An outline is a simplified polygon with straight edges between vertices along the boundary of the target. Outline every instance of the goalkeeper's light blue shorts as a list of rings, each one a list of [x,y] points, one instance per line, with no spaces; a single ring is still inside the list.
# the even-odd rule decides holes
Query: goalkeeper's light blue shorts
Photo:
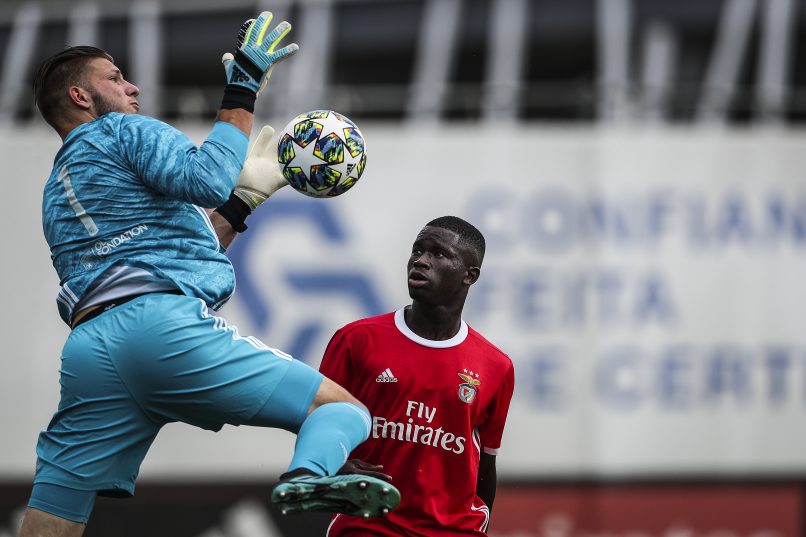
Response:
[[[251,337],[243,337],[221,318],[211,315],[200,299],[170,294],[146,294],[75,327],[65,344],[61,360],[61,402],[49,425],[38,439],[35,483],[49,484],[112,496],[131,496],[142,460],[161,427],[169,422],[182,422],[211,430],[219,430],[224,424],[278,427],[297,433],[324,377],[318,371]],[[47,507],[32,506],[51,512]]]

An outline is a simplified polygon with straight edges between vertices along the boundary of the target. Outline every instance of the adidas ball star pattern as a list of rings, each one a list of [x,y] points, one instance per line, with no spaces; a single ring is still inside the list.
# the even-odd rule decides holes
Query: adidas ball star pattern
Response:
[[[308,196],[322,198],[338,196],[353,187],[363,174],[366,164],[366,144],[363,136],[357,126],[345,116],[332,111],[318,110],[299,115],[286,125],[279,137],[278,148],[278,158],[284,177],[293,188]]]

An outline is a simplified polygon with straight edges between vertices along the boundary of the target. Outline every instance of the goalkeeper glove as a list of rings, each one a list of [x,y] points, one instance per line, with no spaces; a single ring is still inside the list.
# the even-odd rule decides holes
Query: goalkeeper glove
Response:
[[[239,233],[246,231],[247,227],[245,223],[246,218],[262,203],[278,189],[288,184],[281,173],[277,155],[277,140],[274,136],[274,129],[267,124],[261,130],[247,157],[235,187],[228,200],[222,205],[214,210],[227,220],[234,230]]]
[[[244,108],[253,113],[254,101],[257,95],[265,86],[274,66],[296,52],[299,48],[297,44],[293,43],[275,51],[280,42],[291,29],[291,25],[286,20],[277,25],[270,33],[266,35],[273,17],[271,12],[265,11],[255,20],[246,22],[239,32],[237,49],[234,55],[228,53],[222,58],[227,76],[227,84],[222,108]]]
[[[277,190],[288,184],[281,171],[277,151],[277,139],[274,135],[275,131],[271,126],[266,125],[261,130],[245,161],[244,165],[233,192],[236,196],[248,205],[252,212]]]

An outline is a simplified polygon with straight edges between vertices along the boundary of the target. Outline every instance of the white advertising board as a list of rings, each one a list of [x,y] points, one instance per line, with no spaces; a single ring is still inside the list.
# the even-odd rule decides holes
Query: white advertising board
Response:
[[[516,366],[516,392],[499,461],[500,474],[513,477],[738,474],[806,471],[806,278],[806,134],[780,131],[618,130],[495,127],[479,129],[394,127],[362,124],[370,148],[366,175],[351,192],[335,200],[311,200],[285,189],[249,220],[250,229],[229,249],[239,278],[236,296],[220,313],[241,330],[316,366],[331,333],[350,320],[395,309],[406,303],[405,266],[412,239],[427,220],[449,213],[464,217],[483,230],[489,244],[481,275],[465,310],[466,320],[511,356]],[[45,426],[58,400],[58,353],[67,329],[58,319],[54,299],[58,283],[50,264],[40,225],[41,187],[59,142],[55,134],[37,130],[0,134],[4,173],[0,191],[9,204],[0,217],[9,237],[0,274],[6,306],[2,311],[0,378],[0,477],[30,476],[37,431]],[[272,475],[287,464],[294,437],[288,433],[227,427],[218,435],[172,424],[161,433],[143,467],[142,478]],[[193,129],[193,139],[203,140],[204,130]]]

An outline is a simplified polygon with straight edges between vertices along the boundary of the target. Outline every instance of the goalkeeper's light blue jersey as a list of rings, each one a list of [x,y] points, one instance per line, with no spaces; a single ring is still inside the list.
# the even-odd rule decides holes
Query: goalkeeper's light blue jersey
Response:
[[[248,147],[248,136],[230,123],[217,122],[207,140],[197,148],[187,136],[165,123],[145,116],[111,113],[71,130],[56,156],[53,170],[45,186],[43,204],[43,228],[62,287],[57,300],[60,316],[69,324],[74,314],[84,306],[82,299],[103,275],[115,267],[127,267],[154,280],[158,286],[173,286],[190,296],[201,298],[215,310],[231,296],[235,285],[234,272],[202,207],[215,208],[228,199],[243,165]]]

